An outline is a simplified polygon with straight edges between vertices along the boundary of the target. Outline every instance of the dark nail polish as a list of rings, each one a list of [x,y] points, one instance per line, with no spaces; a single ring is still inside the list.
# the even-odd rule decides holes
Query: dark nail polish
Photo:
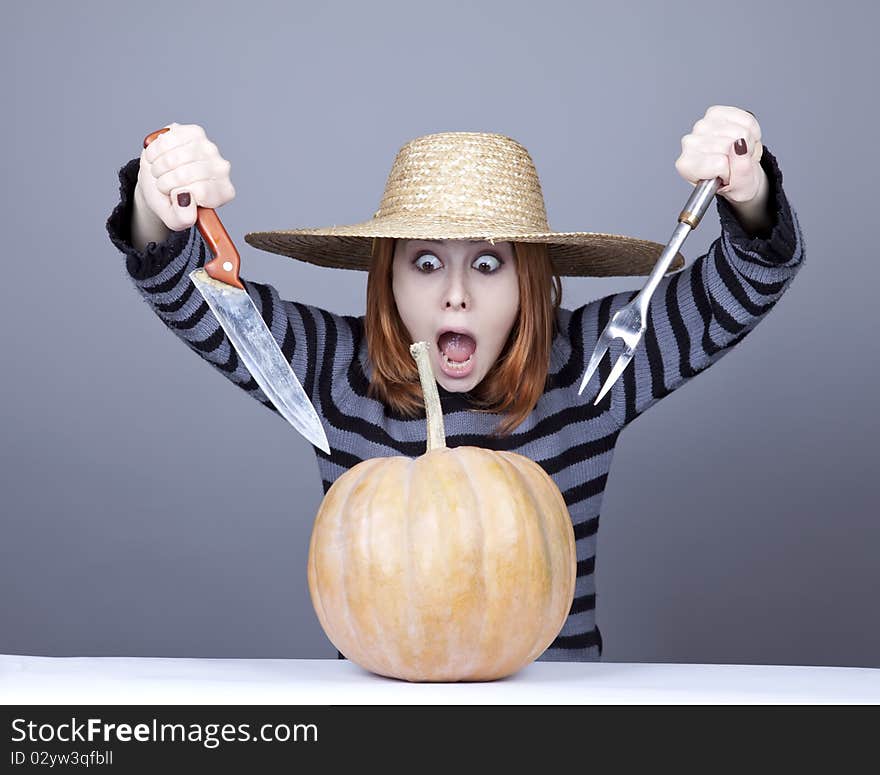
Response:
[[[177,198],[179,207],[187,207],[190,205],[191,199],[189,192],[183,192],[178,194]]]
[[[743,155],[747,153],[747,146],[746,142],[744,138],[740,138],[735,142],[734,147],[735,152],[739,155]]]

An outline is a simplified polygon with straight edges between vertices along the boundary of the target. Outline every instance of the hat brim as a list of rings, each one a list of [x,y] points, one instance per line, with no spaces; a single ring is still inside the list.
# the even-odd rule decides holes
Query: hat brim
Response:
[[[258,249],[282,255],[323,267],[368,271],[371,259],[372,242],[374,238],[408,239],[461,239],[485,241],[545,243],[556,270],[561,276],[638,276],[650,274],[665,247],[659,243],[621,235],[590,232],[559,232],[525,233],[510,226],[505,230],[504,224],[493,224],[491,230],[472,224],[454,223],[417,224],[390,218],[330,227],[248,232],[244,239],[250,245]],[[686,264],[683,255],[678,252],[667,270],[667,274],[680,270]]]

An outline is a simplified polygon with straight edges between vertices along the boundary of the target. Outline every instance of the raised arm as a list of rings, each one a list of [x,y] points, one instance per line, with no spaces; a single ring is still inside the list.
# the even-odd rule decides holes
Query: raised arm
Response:
[[[133,202],[140,160],[135,157],[119,170],[119,199],[106,224],[110,240],[125,255],[127,273],[141,296],[166,327],[178,338],[231,382],[272,411],[278,412],[241,362],[221,326],[189,278],[189,273],[210,260],[210,251],[195,225],[178,231],[169,230],[163,242],[150,241],[139,251],[132,243],[132,231],[135,223]],[[321,394],[344,376],[353,357],[354,340],[351,319],[310,305],[281,299],[273,285],[251,282],[242,275],[241,280],[318,412],[322,412]]]
[[[648,327],[630,364],[602,401],[622,427],[723,357],[764,319],[788,287],[804,261],[803,236],[796,216],[782,187],[782,175],[775,156],[764,145],[761,163],[769,181],[767,229],[753,236],[744,227],[731,204],[721,197],[715,197],[722,232],[706,252],[683,270],[662,279],[649,304]],[[605,296],[573,311],[578,316],[585,361],[589,358],[598,337],[612,315],[637,295],[639,289]],[[621,352],[621,342],[615,339],[605,357],[613,364]],[[597,389],[583,392],[584,400],[594,401]]]

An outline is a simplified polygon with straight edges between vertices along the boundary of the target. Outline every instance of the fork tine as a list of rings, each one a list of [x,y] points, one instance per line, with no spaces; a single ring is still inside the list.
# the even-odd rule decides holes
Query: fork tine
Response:
[[[594,402],[595,407],[603,397],[613,384],[619,377],[632,359],[634,352],[635,351],[627,347],[624,352],[620,355],[611,372]]]
[[[581,395],[592,375],[595,371],[608,348],[608,340],[603,332],[598,341],[591,356],[589,363],[582,379],[578,394]]]

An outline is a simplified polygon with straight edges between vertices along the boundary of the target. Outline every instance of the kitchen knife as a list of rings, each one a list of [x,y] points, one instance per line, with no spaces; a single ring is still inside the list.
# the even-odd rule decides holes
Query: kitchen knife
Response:
[[[215,258],[190,274],[190,278],[223,328],[235,349],[256,382],[286,420],[308,440],[329,455],[329,443],[317,413],[294,372],[239,278],[240,256],[214,209],[197,206],[197,227]],[[166,127],[149,134],[144,140],[144,148],[170,128]]]

